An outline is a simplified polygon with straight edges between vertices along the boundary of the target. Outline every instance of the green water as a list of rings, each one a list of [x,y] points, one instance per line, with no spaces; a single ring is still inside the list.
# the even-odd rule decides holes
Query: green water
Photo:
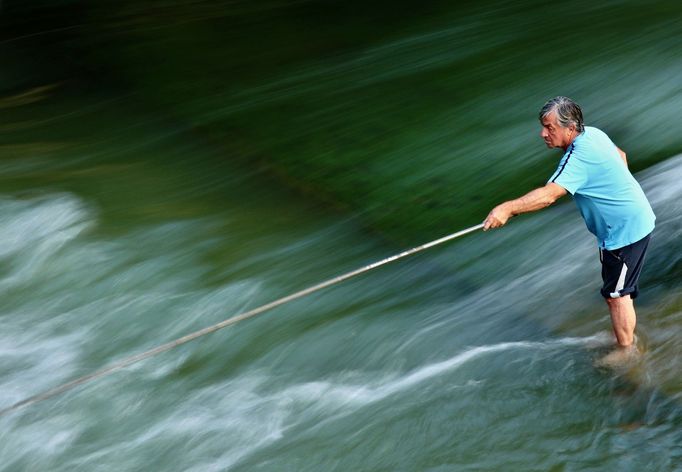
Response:
[[[8,2],[0,28],[7,40],[0,42],[0,56],[9,67],[0,76],[0,85],[15,91],[52,84],[77,90],[111,88],[137,94],[137,100],[166,118],[191,127],[198,137],[221,147],[224,157],[248,166],[265,166],[287,185],[357,214],[391,240],[412,243],[459,226],[476,224],[492,205],[522,189],[542,184],[555,167],[539,142],[536,112],[548,98],[564,93],[582,103],[588,123],[603,128],[629,155],[636,171],[682,151],[682,140],[674,123],[682,104],[682,66],[678,53],[682,44],[682,8],[678,1],[632,1],[549,3],[538,1],[432,2],[286,1],[246,1],[98,2],[95,6],[79,0],[58,3],[46,0],[36,3]]]
[[[593,367],[611,344],[608,316],[598,293],[599,267],[594,243],[571,203],[519,218],[500,231],[474,234],[292,303],[43,402],[0,417],[0,471],[219,471],[682,470],[681,296],[682,160],[675,118],[680,106],[679,16],[675,2],[544,5],[532,2],[390,4],[326,2],[185,2],[121,4],[44,1],[26,5],[4,1],[0,13],[0,112],[0,409],[109,364],[326,279],[402,251],[408,241],[424,242],[481,221],[489,204],[542,182],[559,159],[537,139],[536,110],[548,96],[561,92],[580,98],[590,123],[604,127],[626,151],[658,218],[638,303],[639,333],[645,352],[639,365],[623,375]]]

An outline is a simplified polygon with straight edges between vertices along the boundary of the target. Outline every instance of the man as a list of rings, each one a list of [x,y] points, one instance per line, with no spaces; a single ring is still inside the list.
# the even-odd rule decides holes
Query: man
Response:
[[[625,153],[613,143],[605,133],[596,128],[584,126],[581,108],[569,98],[560,96],[547,101],[538,115],[543,128],[540,134],[549,148],[562,148],[564,153],[555,172],[544,187],[540,187],[517,199],[505,202],[493,208],[484,222],[484,230],[503,226],[512,216],[545,208],[567,193],[572,194],[589,231],[596,236],[599,248],[603,283],[601,293],[607,302],[620,354],[635,352],[634,337],[636,318],[633,302],[638,293],[638,280],[651,233],[654,228],[655,216],[640,186],[629,171]]]

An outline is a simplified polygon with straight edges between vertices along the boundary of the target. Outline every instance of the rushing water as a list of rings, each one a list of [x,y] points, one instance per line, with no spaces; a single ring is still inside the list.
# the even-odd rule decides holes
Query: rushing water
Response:
[[[682,306],[679,293],[682,157],[671,158],[639,175],[659,217],[639,308],[640,332],[647,349],[640,366],[623,376],[592,366],[610,341],[606,310],[598,295],[598,265],[593,244],[571,204],[517,219],[502,231],[472,234],[448,246],[394,264],[237,325],[70,392],[0,418],[1,470],[328,470],[579,469],[672,470],[679,466],[682,419],[679,336]],[[115,130],[128,138],[104,141],[113,131],[88,137],[105,147],[98,156],[88,143],[57,151],[62,156],[4,159],[2,166],[4,191],[0,200],[2,252],[0,360],[0,406],[6,406],[105,365],[397,251],[364,232],[357,222],[279,190],[266,179],[226,165],[198,170],[176,158],[183,153],[209,158],[213,151],[180,131],[142,122]],[[100,109],[70,121],[104,120]]]
[[[307,42],[298,43],[298,64],[258,66],[247,58],[229,94],[203,82],[190,92],[182,86],[186,53],[169,54],[168,81],[137,75],[149,65],[136,63],[137,52],[124,49],[138,39],[145,54],[160,46],[150,41],[165,20],[176,26],[191,2],[178,1],[166,16],[125,22],[113,14],[112,24],[130,27],[92,65],[117,59],[131,80],[130,88],[82,89],[2,75],[0,153],[0,409],[124,358],[405,249],[392,241],[418,238],[424,242],[462,228],[448,225],[482,220],[480,200],[463,198],[443,208],[416,197],[402,206],[405,194],[445,173],[458,194],[490,193],[482,201],[528,190],[534,181],[502,174],[512,165],[493,155],[506,144],[528,151],[530,165],[555,165],[534,135],[536,96],[525,97],[541,80],[533,73],[549,62],[549,51],[539,46],[513,57],[539,60],[529,71],[494,79],[481,70],[490,51],[508,50],[507,37],[515,31],[504,19],[512,10],[516,26],[537,24],[533,1],[517,12],[506,1],[486,14],[470,5],[443,17],[467,20],[447,27],[433,18],[449,8],[421,9],[412,24],[396,13],[368,46],[374,28],[360,29],[333,59],[305,62]],[[311,295],[42,402],[0,416],[0,471],[219,471],[682,470],[682,291],[682,157],[670,151],[681,143],[670,118],[677,113],[680,65],[669,48],[680,25],[671,2],[654,2],[658,9],[642,11],[643,28],[625,44],[608,43],[615,60],[603,64],[601,51],[584,61],[586,78],[575,81],[599,119],[613,126],[659,218],[637,301],[642,360],[624,372],[594,367],[612,343],[607,310],[599,295],[599,265],[595,245],[571,202],[513,220],[504,229],[471,235]],[[376,192],[369,192],[330,158],[302,173],[315,149],[329,158],[330,143],[349,143],[337,157],[369,162],[367,175],[379,176]],[[414,82],[391,81],[439,76],[430,86],[433,96],[420,109],[421,122],[405,122],[399,96],[412,94]],[[625,68],[631,53],[640,58],[659,47],[661,53],[635,74],[624,74],[610,99],[592,90],[613,69]],[[259,25],[282,26],[281,2],[271,1],[261,10],[226,1],[243,15],[266,15]],[[392,145],[353,127],[394,115]],[[484,76],[479,96],[448,105],[435,99]],[[613,112],[615,97],[647,118],[628,133],[619,127],[627,120]],[[425,225],[396,226],[372,215],[387,207]],[[0,43],[0,53],[35,48],[45,35]],[[628,15],[594,7],[594,14],[634,24],[635,2],[622,2]],[[341,184],[329,192],[344,209],[329,209],[316,192],[337,175]],[[215,2],[195,2],[190,26],[216,15]],[[491,112],[513,99],[522,104],[510,124]],[[657,86],[631,98],[632,85],[648,73]],[[293,96],[304,104],[291,123],[280,120]],[[6,70],[35,72],[18,53]],[[391,86],[370,93],[358,85],[371,79]],[[312,188],[304,196],[285,187],[308,179]],[[480,39],[479,49],[467,50],[466,32]],[[171,45],[188,37],[168,26]],[[567,71],[567,66],[549,73],[552,85]],[[211,52],[197,50],[197,63],[204,66]],[[312,37],[338,41],[337,30]],[[460,215],[452,221],[438,218],[451,209]],[[92,13],[88,29],[104,21]],[[395,142],[415,145],[397,153]],[[465,138],[454,139],[449,123]],[[472,73],[452,72],[465,64]],[[353,154],[366,145],[372,154]],[[499,73],[505,61],[488,68]]]

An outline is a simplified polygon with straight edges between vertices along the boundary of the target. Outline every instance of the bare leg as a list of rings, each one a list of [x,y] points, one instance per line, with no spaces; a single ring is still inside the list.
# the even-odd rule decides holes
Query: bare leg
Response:
[[[634,341],[634,334],[636,323],[636,317],[633,302],[629,294],[623,297],[612,299],[605,299],[609,308],[614,332],[619,347],[605,356],[597,362],[598,366],[620,369],[621,368],[627,368],[638,358],[638,351]]]
[[[636,315],[633,302],[629,294],[619,298],[607,299],[606,300],[610,313],[614,332],[619,346],[623,348],[632,346],[634,342],[634,334],[636,323]]]

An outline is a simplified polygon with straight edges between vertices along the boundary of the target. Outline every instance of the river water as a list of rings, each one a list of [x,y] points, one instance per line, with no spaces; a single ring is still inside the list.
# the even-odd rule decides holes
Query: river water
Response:
[[[682,157],[672,158],[638,175],[658,214],[658,227],[642,282],[644,290],[639,306],[640,334],[646,349],[641,365],[623,375],[592,366],[610,341],[608,316],[598,294],[598,262],[593,242],[570,202],[539,214],[521,217],[500,231],[472,235],[302,299],[82,387],[0,418],[1,470],[502,470],[509,467],[541,470],[626,469],[673,470],[681,464],[682,417],[679,338],[682,309],[679,288],[682,181]],[[44,143],[35,158],[11,157],[2,162],[2,332],[0,336],[0,405],[4,407],[110,363],[349,270],[383,258],[400,250],[366,232],[356,219],[326,209],[279,188],[263,176],[221,163],[198,169],[178,155],[201,155],[207,163],[214,151],[183,131],[146,119],[113,128],[119,117],[107,102],[98,109],[76,109],[65,125],[100,126],[85,142],[62,146]]]
[[[570,201],[539,213],[517,217],[501,230],[473,234],[316,293],[57,396],[0,416],[0,471],[245,471],[682,470],[682,291],[682,156],[660,153],[677,145],[675,130],[663,127],[657,137],[646,136],[629,157],[658,217],[637,305],[642,358],[628,369],[615,371],[594,366],[613,343],[607,311],[599,295],[599,263],[595,244]],[[403,190],[437,172],[388,152],[383,162],[404,163],[405,179],[368,196],[365,208],[339,191],[330,193],[344,205],[329,205],[329,198],[285,183],[313,177],[294,171],[282,178],[289,162],[267,163],[225,159],[226,144],[204,120],[206,109],[183,108],[192,98],[171,109],[142,102],[143,83],[124,91],[23,87],[2,94],[0,178],[0,409],[127,357],[407,248],[397,240],[436,239],[449,231],[427,204],[423,208],[430,230],[405,233],[372,217],[378,207],[399,204]],[[660,100],[681,87],[664,79],[680,66],[672,62],[658,70],[661,87],[632,101],[664,123],[677,102]],[[288,92],[324,100],[330,88],[316,62],[308,79],[293,74]],[[442,162],[446,143],[416,124],[399,139],[422,139],[420,149]],[[455,177],[458,193],[477,193],[482,183],[475,178],[483,164],[472,159],[462,164],[471,174]],[[486,216],[458,201],[461,228]],[[524,181],[513,187],[504,179],[490,190],[495,195],[527,191]],[[437,30],[416,48],[428,56],[444,33]],[[277,135],[258,151],[275,154],[288,143]],[[498,99],[487,98],[473,114],[483,120]],[[245,118],[241,145],[260,136]],[[461,161],[452,156],[454,164],[435,167],[440,172],[457,174]],[[504,130],[505,135],[536,125],[533,118]],[[256,88],[246,86],[236,96],[257,101]],[[518,98],[536,82],[530,77],[512,93]],[[531,156],[541,155],[541,143],[532,135]],[[485,147],[487,133],[477,132],[470,139]],[[290,132],[302,138],[301,123],[291,122]],[[261,100],[271,100],[276,89],[264,87]],[[357,111],[341,110],[338,115],[352,122]],[[361,70],[336,68],[342,79]],[[390,63],[369,61],[389,74]],[[638,38],[651,38],[654,30],[645,30]],[[599,119],[621,119],[600,111]]]

